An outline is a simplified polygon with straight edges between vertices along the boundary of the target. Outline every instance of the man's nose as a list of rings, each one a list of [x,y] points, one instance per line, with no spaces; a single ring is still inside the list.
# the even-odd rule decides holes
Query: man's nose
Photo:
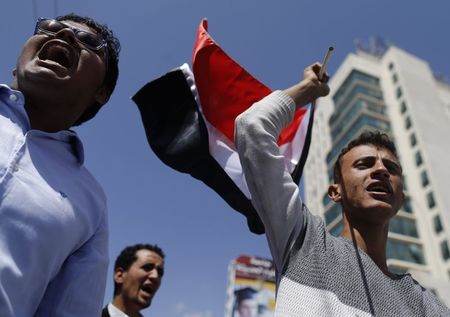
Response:
[[[77,42],[75,33],[74,32],[74,31],[67,27],[65,28],[64,28],[55,33],[55,38],[61,39],[67,42],[71,45],[73,46],[77,46]]]
[[[385,177],[389,177],[389,172],[382,160],[378,159],[373,166],[372,175],[376,176],[377,175]]]
[[[148,278],[154,280],[160,280],[161,277],[157,269],[155,268],[148,272]]]

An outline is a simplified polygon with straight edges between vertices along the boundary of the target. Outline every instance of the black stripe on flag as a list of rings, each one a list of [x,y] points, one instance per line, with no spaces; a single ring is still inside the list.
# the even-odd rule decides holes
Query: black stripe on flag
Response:
[[[259,234],[264,233],[264,226],[250,201],[235,184],[223,169],[209,153],[208,134],[205,123],[198,106],[184,75],[181,70],[174,70],[157,79],[150,82],[141,88],[132,98],[139,108],[149,144],[152,149],[162,162],[180,172],[187,173],[203,182],[215,191],[235,210],[246,216],[248,225],[251,232]]]

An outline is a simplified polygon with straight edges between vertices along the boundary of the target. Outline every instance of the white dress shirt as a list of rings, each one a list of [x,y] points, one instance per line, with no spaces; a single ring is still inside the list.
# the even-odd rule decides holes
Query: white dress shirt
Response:
[[[12,90],[7,85],[0,85],[0,316],[5,317],[28,317],[32,316],[53,317],[83,317],[100,316],[106,281],[108,258],[108,239],[106,198],[100,186],[83,165],[84,158],[82,144],[74,131],[64,131],[49,133],[30,129],[29,119],[24,107],[24,97],[20,92]]]
[[[129,316],[116,307],[111,303],[109,303],[107,308],[110,315],[110,317],[129,317]]]

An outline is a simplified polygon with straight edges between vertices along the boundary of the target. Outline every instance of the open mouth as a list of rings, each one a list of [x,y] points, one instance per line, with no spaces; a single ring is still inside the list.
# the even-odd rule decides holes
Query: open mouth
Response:
[[[59,41],[55,42],[47,42],[42,48],[39,53],[38,58],[41,60],[55,63],[65,68],[69,69],[74,65],[75,61],[75,55],[73,51],[64,43]]]
[[[369,193],[380,194],[390,194],[392,193],[392,189],[390,185],[382,182],[374,182],[367,187],[367,191],[371,192]]]
[[[151,297],[153,295],[154,291],[153,287],[150,285],[143,285],[141,288],[142,291],[146,293]]]

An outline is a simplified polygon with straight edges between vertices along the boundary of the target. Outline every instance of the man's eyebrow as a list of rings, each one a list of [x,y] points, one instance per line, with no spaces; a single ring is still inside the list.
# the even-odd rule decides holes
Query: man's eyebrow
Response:
[[[377,158],[373,155],[368,155],[366,156],[358,157],[353,160],[353,164],[355,164],[361,161],[373,160]]]
[[[385,158],[383,158],[383,162],[387,162],[394,165],[401,170],[402,170],[402,167],[399,161],[395,159]]]
[[[356,158],[355,159],[353,162],[353,164],[355,164],[361,161],[373,160],[377,159],[375,155],[366,155],[368,156],[364,156]],[[390,163],[396,166],[401,169],[402,169],[400,162],[396,159],[386,158],[382,158],[382,161]]]

